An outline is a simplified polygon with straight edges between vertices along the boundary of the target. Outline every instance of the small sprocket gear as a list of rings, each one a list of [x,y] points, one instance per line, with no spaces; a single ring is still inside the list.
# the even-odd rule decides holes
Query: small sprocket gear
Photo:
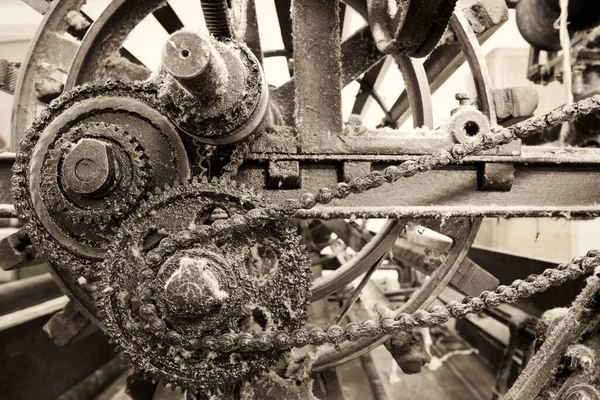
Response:
[[[263,205],[263,200],[250,190],[229,181],[193,181],[157,193],[144,203],[124,222],[102,265],[98,305],[104,318],[103,327],[143,374],[154,380],[172,384],[193,391],[209,392],[230,387],[272,366],[284,353],[278,350],[223,353],[208,350],[201,343],[204,338],[237,332],[262,333],[283,330],[290,332],[301,327],[307,316],[311,272],[309,260],[294,226],[288,222],[270,221],[257,233],[245,227],[235,232],[220,231],[221,219],[233,219]]]

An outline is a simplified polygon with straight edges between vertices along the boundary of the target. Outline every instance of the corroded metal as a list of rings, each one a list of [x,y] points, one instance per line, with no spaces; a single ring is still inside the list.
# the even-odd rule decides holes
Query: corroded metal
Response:
[[[597,296],[600,289],[600,278],[594,275],[588,279],[585,288],[573,303],[569,311],[556,325],[547,336],[542,346],[538,352],[530,361],[528,365],[513,386],[503,398],[508,400],[528,398],[534,398],[552,377],[555,370],[560,360],[563,356],[568,346],[580,339],[583,333],[597,325],[598,321],[597,304]],[[598,265],[587,260],[592,269]]]
[[[267,115],[268,103],[268,89],[259,62],[247,47],[234,41],[215,39],[195,32],[183,30],[172,34],[163,49],[161,75],[159,79],[159,98],[168,117],[183,131],[201,142],[218,145],[233,143],[240,141],[255,133]]]
[[[235,14],[244,4],[220,1],[203,2],[210,30],[218,39],[187,31],[174,32],[165,47],[160,72],[149,82],[132,84],[115,82],[79,87],[62,95],[32,125],[15,160],[12,186],[16,209],[30,238],[50,260],[58,280],[74,298],[73,306],[82,307],[81,323],[103,317],[102,326],[137,367],[135,381],[152,392],[158,379],[194,392],[231,394],[235,385],[270,367],[289,349],[324,345],[311,369],[318,371],[360,356],[394,335],[403,343],[410,329],[435,325],[524,297],[592,272],[600,260],[596,251],[546,272],[464,301],[423,310],[466,264],[466,257],[482,219],[463,218],[436,228],[454,241],[426,282],[402,308],[362,322],[303,329],[309,300],[320,300],[366,271],[375,269],[404,228],[405,220],[389,220],[376,237],[360,250],[356,258],[310,284],[308,254],[300,244],[294,218],[314,214],[322,218],[375,215],[369,210],[360,215],[338,203],[352,194],[358,204],[383,201],[372,190],[422,172],[462,163],[473,155],[490,189],[513,189],[491,172],[494,167],[526,162],[518,147],[498,149],[537,130],[600,110],[599,96],[507,128],[496,126],[493,94],[474,32],[460,10],[452,18],[452,28],[473,68],[480,111],[464,103],[442,129],[432,130],[433,114],[424,65],[401,54],[425,55],[434,46],[445,29],[455,1],[439,0],[425,6],[415,1],[402,2],[395,16],[389,15],[389,1],[354,2],[368,18],[373,32],[361,30],[343,46],[340,42],[338,1],[294,0],[293,40],[295,76],[270,102],[259,59],[236,40]],[[382,129],[376,139],[355,120],[344,128],[341,118],[341,87],[381,58],[373,44],[394,57],[403,74],[416,126],[428,126],[403,138],[388,138]],[[77,6],[70,14],[72,29],[81,22],[78,33],[87,32],[67,80],[68,87],[108,73],[107,54],[115,55],[134,26],[163,3],[155,1],[115,0],[91,27]],[[378,207],[375,211],[388,218],[434,212],[435,217],[453,215],[439,207],[414,211],[397,196],[404,209]],[[461,198],[460,216],[524,211],[492,206],[482,211]],[[341,164],[327,174],[336,184],[327,188],[316,178],[323,166],[305,167],[305,162],[324,161]],[[232,184],[234,176],[261,188],[267,181],[266,200],[245,187]],[[595,191],[580,195],[594,205],[575,208],[589,216],[599,212]],[[296,95],[294,125],[285,127],[269,127],[272,121],[291,124],[291,87]],[[145,70],[125,67],[125,77],[143,77]],[[550,210],[540,207],[523,212],[566,212],[553,202]],[[300,187],[308,190],[301,197],[283,200]],[[192,168],[206,179],[188,180]],[[252,157],[263,165],[243,164]],[[365,60],[345,61],[361,53]],[[425,205],[431,202],[409,194]],[[75,281],[81,274],[90,280]],[[384,158],[386,166],[374,164]],[[597,159],[590,169],[595,174]]]
[[[258,348],[264,351],[271,349],[277,349],[282,350],[294,347],[303,347],[309,344],[320,345],[327,343],[338,345],[344,341],[355,341],[361,338],[376,337],[383,333],[388,334],[417,327],[427,327],[439,325],[447,321],[451,318],[461,318],[470,313],[478,313],[486,307],[492,308],[504,303],[512,303],[520,297],[527,297],[535,293],[543,291],[553,285],[559,285],[570,279],[574,279],[592,273],[600,261],[598,251],[592,250],[584,257],[577,257],[569,263],[565,263],[554,269],[546,270],[543,274],[530,276],[527,281],[519,280],[515,281],[509,286],[501,286],[493,292],[483,292],[480,296],[468,299],[462,303],[452,302],[445,306],[433,306],[429,311],[419,310],[412,314],[400,314],[394,318],[386,317],[377,320],[367,320],[359,324],[351,323],[345,326],[332,325],[325,329],[318,327],[308,331],[298,330],[291,333],[281,332],[248,336],[247,332],[231,336],[222,336],[220,338],[206,337],[200,341],[200,347],[224,352],[241,351]]]
[[[110,143],[104,143],[96,139],[81,139],[65,157],[62,166],[62,173],[66,188],[78,194],[92,197],[96,195],[103,195],[112,189],[114,185],[120,178],[118,171],[118,163],[115,152]]]
[[[191,390],[213,391],[227,388],[272,365],[283,354],[278,350],[252,351],[248,349],[233,354],[219,354],[201,346],[201,338],[207,335],[225,335],[211,345],[216,350],[232,344],[229,332],[245,332],[243,336],[279,334],[301,327],[306,315],[310,273],[307,260],[291,227],[284,222],[270,221],[263,227],[264,233],[259,237],[245,231],[221,233],[221,228],[231,221],[240,221],[244,214],[262,205],[262,199],[247,189],[228,182],[201,182],[195,181],[158,192],[139,207],[138,212],[124,223],[103,265],[99,303],[105,314],[104,323],[107,331],[141,371],[153,379],[173,383]],[[220,218],[214,211],[221,210]]]
[[[115,222],[124,219],[144,193],[153,186],[166,184],[189,176],[189,165],[186,152],[173,126],[157,111],[146,103],[152,103],[152,96],[142,90],[132,90],[132,86],[116,83],[109,90],[105,85],[82,87],[59,98],[35,122],[21,143],[21,151],[17,154],[12,183],[15,203],[30,238],[50,260],[66,263],[82,274],[94,259],[101,259],[104,245],[110,241],[116,227]],[[63,173],[69,174],[68,156],[72,147],[84,140],[92,139],[112,146],[118,159],[112,168],[119,169],[121,177],[115,187],[99,196],[96,192],[93,196],[81,195],[69,187],[72,177],[60,178]],[[104,120],[110,119],[116,122],[123,111],[128,112],[127,131]],[[67,167],[60,168],[66,161]]]
[[[377,45],[381,52],[385,54],[398,53],[416,57],[423,57],[429,54],[436,45],[447,27],[457,0],[440,0],[430,1],[426,4],[414,1],[395,1],[395,9],[390,6],[390,2],[378,0],[367,0],[368,19]]]

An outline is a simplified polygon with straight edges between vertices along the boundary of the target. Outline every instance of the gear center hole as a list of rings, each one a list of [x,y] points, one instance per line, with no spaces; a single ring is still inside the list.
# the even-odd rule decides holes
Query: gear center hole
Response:
[[[472,137],[477,135],[480,131],[479,125],[475,122],[473,121],[469,121],[465,123],[463,127],[465,131],[467,136]]]
[[[189,57],[190,53],[189,50],[185,49],[182,49],[180,55],[181,53],[182,58],[186,58]]]

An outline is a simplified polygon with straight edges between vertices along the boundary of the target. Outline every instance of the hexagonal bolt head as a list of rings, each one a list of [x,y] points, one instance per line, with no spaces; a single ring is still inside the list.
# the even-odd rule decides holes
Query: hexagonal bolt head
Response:
[[[81,139],[65,158],[62,165],[62,180],[67,189],[78,194],[90,197],[101,196],[107,194],[114,186],[118,179],[118,166],[115,151],[110,144],[94,139]]]

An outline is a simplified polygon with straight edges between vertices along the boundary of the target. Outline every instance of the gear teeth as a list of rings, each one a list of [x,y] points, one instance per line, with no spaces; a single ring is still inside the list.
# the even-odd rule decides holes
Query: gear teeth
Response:
[[[143,366],[154,381],[164,379],[172,384],[175,389],[177,387],[198,389],[190,377],[178,377],[176,373],[168,376],[163,370],[154,370],[155,366],[147,361],[147,354],[138,354],[139,349],[133,344],[129,342],[128,336],[124,331],[125,327],[116,320],[118,311],[112,300],[118,291],[114,279],[114,260],[121,258],[125,247],[131,240],[135,240],[137,233],[141,228],[137,225],[144,223],[144,218],[152,213],[155,209],[172,203],[171,199],[181,198],[182,193],[187,198],[204,198],[209,199],[222,194],[240,199],[234,203],[247,204],[254,204],[257,208],[264,205],[251,196],[252,190],[240,190],[239,182],[217,179],[210,183],[205,179],[200,179],[193,177],[188,184],[177,182],[162,188],[156,188],[155,193],[147,200],[141,201],[135,212],[124,221],[107,251],[104,262],[101,267],[100,298],[96,304],[107,313],[104,321],[108,335],[115,338],[117,345],[124,347],[123,351],[135,366]],[[204,237],[214,231],[214,226],[201,225],[198,230],[205,229]],[[149,226],[144,226],[145,230]]]
[[[121,219],[134,209],[140,199],[145,193],[151,177],[151,165],[142,145],[131,135],[117,126],[103,121],[88,122],[88,128],[96,130],[92,137],[111,137],[119,143],[139,173],[134,176],[133,186],[139,192],[133,197],[128,193],[119,200],[125,202],[114,207],[108,207],[112,211],[107,212],[107,207],[96,209],[75,204],[73,199],[68,199],[62,191],[56,190],[58,183],[43,179],[40,188],[44,202],[47,206],[51,216],[59,214],[69,215],[74,224],[81,223],[92,224],[104,234],[112,232],[109,226],[113,221]],[[79,87],[69,92],[65,92],[50,110],[45,110],[26,133],[22,141],[24,145],[19,152],[14,174],[22,179],[12,188],[16,199],[26,197],[29,192],[27,171],[36,144],[47,125],[73,103],[91,100],[92,101],[105,93],[106,88],[101,83],[84,88]],[[72,149],[77,141],[90,135],[84,125],[78,125],[57,139],[49,149],[43,163],[43,172],[60,163],[65,153]],[[41,251],[50,258],[60,260],[62,264],[71,251],[55,239],[49,237],[48,241],[40,241]],[[76,255],[72,263],[68,263],[71,271],[81,275],[89,274],[84,267],[85,261]],[[122,90],[126,93],[134,93],[139,99],[146,98],[148,94],[140,90],[135,91],[132,85],[116,83],[112,88]],[[24,202],[20,214],[25,215],[24,210],[30,213],[26,220],[37,219],[37,215],[30,201]],[[152,99],[145,102],[153,106]],[[40,237],[42,231],[33,237]],[[80,237],[74,233],[74,240]],[[17,184],[21,189],[15,191]],[[99,243],[92,245],[102,247]],[[40,226],[41,231],[46,229]]]

